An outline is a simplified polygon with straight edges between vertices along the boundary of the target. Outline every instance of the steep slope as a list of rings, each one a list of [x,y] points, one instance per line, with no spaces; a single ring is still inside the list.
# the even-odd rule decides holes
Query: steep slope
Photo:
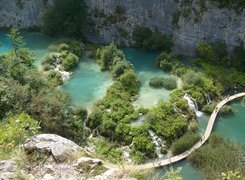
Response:
[[[173,34],[174,44],[174,50],[188,55],[193,55],[196,43],[203,41],[213,41],[217,39],[221,39],[231,48],[242,43],[245,44],[245,13],[244,9],[237,12],[234,9],[220,8],[212,1],[192,0],[189,1],[179,0],[104,0],[85,0],[87,4],[89,16],[89,25],[85,34],[90,41],[106,44],[113,42],[117,44],[121,44],[132,45],[132,32],[136,25],[149,27],[153,30],[157,30],[169,34]],[[0,3],[0,27],[9,26],[16,26],[22,28],[40,26],[40,17],[47,6],[53,0],[2,0]]]

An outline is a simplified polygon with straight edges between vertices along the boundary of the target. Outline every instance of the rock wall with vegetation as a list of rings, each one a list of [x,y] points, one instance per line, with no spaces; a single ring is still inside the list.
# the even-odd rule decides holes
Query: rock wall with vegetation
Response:
[[[245,14],[244,7],[244,3],[241,2],[239,7],[229,5],[228,3],[223,5],[218,1],[188,0],[149,0],[139,0],[135,1],[129,0],[123,0],[119,1],[107,0],[102,1],[96,0],[86,0],[87,4],[90,8],[91,18],[94,20],[92,21],[96,25],[93,33],[90,34],[93,36],[88,36],[91,40],[102,43],[106,43],[113,42],[119,44],[131,44],[133,31],[136,26],[150,27],[154,31],[160,31],[160,32],[173,35],[174,46],[173,49],[178,52],[184,53],[191,56],[195,50],[196,44],[203,41],[212,41],[220,39],[226,43],[230,48],[245,42],[245,23],[244,18]],[[240,3],[238,1],[233,3],[234,4]],[[97,33],[97,37],[93,35]]]
[[[122,0],[118,1],[110,0],[85,0],[89,14],[88,27],[85,32],[86,37],[91,41],[106,44],[113,43],[123,45],[133,45],[135,40],[133,36],[134,29],[138,26],[143,27],[150,27],[152,31],[169,35],[173,38],[173,50],[189,55],[193,55],[197,43],[205,41],[213,41],[220,39],[226,43],[230,49],[245,42],[245,20],[244,1],[234,1],[230,0],[226,1],[182,0]],[[52,0],[16,0],[12,1],[2,0],[0,3],[0,27],[9,26],[17,26],[23,28],[36,26],[40,26],[40,22],[41,16],[46,6],[52,2]]]
[[[40,26],[40,20],[44,10],[51,2],[53,0],[1,0],[0,3],[0,27],[7,27],[11,26],[23,28],[37,27]]]

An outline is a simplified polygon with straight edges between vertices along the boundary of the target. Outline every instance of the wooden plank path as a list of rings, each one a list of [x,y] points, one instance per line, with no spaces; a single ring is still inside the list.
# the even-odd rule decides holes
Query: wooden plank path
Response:
[[[229,97],[223,100],[219,103],[218,104],[211,115],[206,129],[200,141],[195,144],[192,148],[180,154],[167,159],[156,161],[153,163],[148,163],[140,165],[131,166],[127,166],[127,168],[136,170],[140,170],[154,168],[171,164],[179,161],[184,159],[189,155],[196,149],[201,147],[208,139],[211,133],[217,116],[222,106],[223,106],[227,103],[235,99],[240,97],[245,96],[245,92],[242,92]]]

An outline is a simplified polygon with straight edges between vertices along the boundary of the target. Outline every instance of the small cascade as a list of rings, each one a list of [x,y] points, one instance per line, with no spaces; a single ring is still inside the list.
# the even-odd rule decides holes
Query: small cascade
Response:
[[[208,93],[206,98],[206,102],[207,104],[211,104],[212,102],[211,97],[210,99],[210,94]]]
[[[92,134],[92,130],[88,127],[87,127],[86,123],[87,125],[88,118],[86,118],[83,124],[83,139],[86,139],[86,131],[87,129],[90,133],[90,137]]]
[[[139,113],[139,118],[136,120],[132,122],[131,121],[131,125],[136,126],[142,125],[145,118],[145,117],[143,113]]]
[[[150,135],[154,145],[155,145],[156,153],[158,157],[159,158],[163,158],[164,156],[165,155],[161,153],[161,150],[163,146],[164,148],[164,143],[161,138],[158,137],[152,130],[148,130],[148,131]]]
[[[202,112],[198,110],[198,107],[196,101],[194,102],[192,101],[190,97],[189,97],[187,93],[184,95],[184,99],[186,99],[190,108],[194,110],[197,117],[203,116],[202,115],[203,113]]]
[[[123,155],[125,159],[126,159],[128,163],[132,163],[133,161],[130,155],[131,151],[130,147],[128,146],[126,146],[123,150]]]
[[[62,71],[60,70],[61,66],[61,61],[59,57],[57,57],[55,63],[54,62],[55,67],[54,71],[56,71],[60,73],[61,75],[62,80],[63,82],[69,79],[70,75],[70,73],[66,71]]]

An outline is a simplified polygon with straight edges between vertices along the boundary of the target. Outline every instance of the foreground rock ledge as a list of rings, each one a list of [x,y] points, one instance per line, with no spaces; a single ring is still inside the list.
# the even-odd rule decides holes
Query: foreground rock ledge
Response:
[[[55,160],[60,162],[64,162],[68,157],[69,155],[73,153],[77,153],[82,150],[82,148],[73,142],[60,136],[53,134],[39,134],[29,138],[25,141],[23,145],[24,149],[28,152],[34,152],[47,153],[51,153]]]

